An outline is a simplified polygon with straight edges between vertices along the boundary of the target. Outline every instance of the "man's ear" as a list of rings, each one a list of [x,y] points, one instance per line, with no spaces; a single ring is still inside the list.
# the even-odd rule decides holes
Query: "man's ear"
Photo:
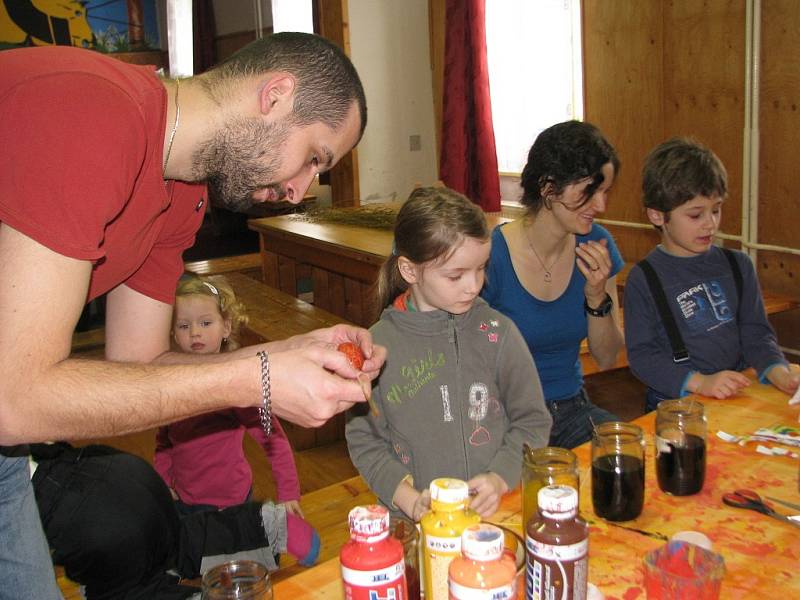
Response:
[[[418,282],[418,277],[417,266],[405,256],[399,256],[397,260],[398,265],[398,269],[402,278],[410,285]]]
[[[646,208],[646,213],[649,220],[652,224],[658,227],[663,226],[666,221],[665,217],[665,213],[656,209]]]
[[[296,80],[291,74],[285,73],[279,73],[271,76],[260,89],[259,100],[259,106],[261,114],[266,115],[272,113],[283,114],[287,114],[293,110],[294,91],[296,84]]]

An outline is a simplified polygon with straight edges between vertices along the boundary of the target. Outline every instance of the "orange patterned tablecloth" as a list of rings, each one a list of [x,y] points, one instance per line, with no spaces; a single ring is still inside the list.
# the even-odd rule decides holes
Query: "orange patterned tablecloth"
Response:
[[[592,510],[590,483],[590,449],[587,444],[576,449],[581,467],[581,515],[590,522],[589,578],[608,599],[632,600],[645,598],[641,569],[643,555],[664,542],[645,533],[660,534],[668,537],[681,530],[696,530],[708,535],[717,551],[724,556],[727,572],[723,582],[721,598],[737,599],[769,597],[788,600],[800,597],[800,529],[754,512],[728,507],[721,502],[722,494],[742,487],[754,490],[762,496],[771,496],[799,504],[798,477],[800,461],[792,458],[762,455],[756,452],[756,442],[742,446],[721,441],[715,434],[720,430],[736,435],[747,435],[761,427],[797,424],[798,407],[787,406],[787,396],[772,387],[754,383],[739,396],[725,401],[698,398],[704,405],[709,424],[707,473],[703,492],[690,497],[672,497],[659,490],[655,476],[653,439],[654,414],[645,415],[636,421],[646,432],[647,444],[645,505],[641,516],[636,520],[614,525],[597,518]],[[334,559],[275,584],[276,600],[343,597],[338,560]],[[504,497],[500,511],[491,519],[521,533],[521,493],[517,490]],[[779,513],[793,514],[791,510],[775,506]]]

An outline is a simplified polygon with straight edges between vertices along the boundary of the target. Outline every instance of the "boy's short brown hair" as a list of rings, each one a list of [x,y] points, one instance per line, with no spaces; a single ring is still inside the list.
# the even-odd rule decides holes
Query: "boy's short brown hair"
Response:
[[[647,156],[643,169],[642,189],[644,207],[667,213],[688,201],[698,196],[726,198],[727,192],[727,175],[725,167],[713,151],[693,139],[675,137],[657,146]]]

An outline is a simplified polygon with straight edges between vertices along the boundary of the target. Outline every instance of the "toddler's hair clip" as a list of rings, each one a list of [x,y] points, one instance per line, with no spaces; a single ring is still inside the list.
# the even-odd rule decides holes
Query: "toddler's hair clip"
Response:
[[[210,283],[204,281],[203,284],[204,285],[208,287],[214,295],[219,296],[219,293],[216,287]]]

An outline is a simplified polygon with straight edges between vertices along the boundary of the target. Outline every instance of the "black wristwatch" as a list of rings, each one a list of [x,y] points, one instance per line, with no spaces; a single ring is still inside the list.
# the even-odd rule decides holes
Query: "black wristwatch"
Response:
[[[595,308],[591,308],[585,298],[584,301],[584,309],[587,314],[594,317],[604,317],[610,314],[613,304],[613,300],[607,292],[605,297],[601,303]]]

